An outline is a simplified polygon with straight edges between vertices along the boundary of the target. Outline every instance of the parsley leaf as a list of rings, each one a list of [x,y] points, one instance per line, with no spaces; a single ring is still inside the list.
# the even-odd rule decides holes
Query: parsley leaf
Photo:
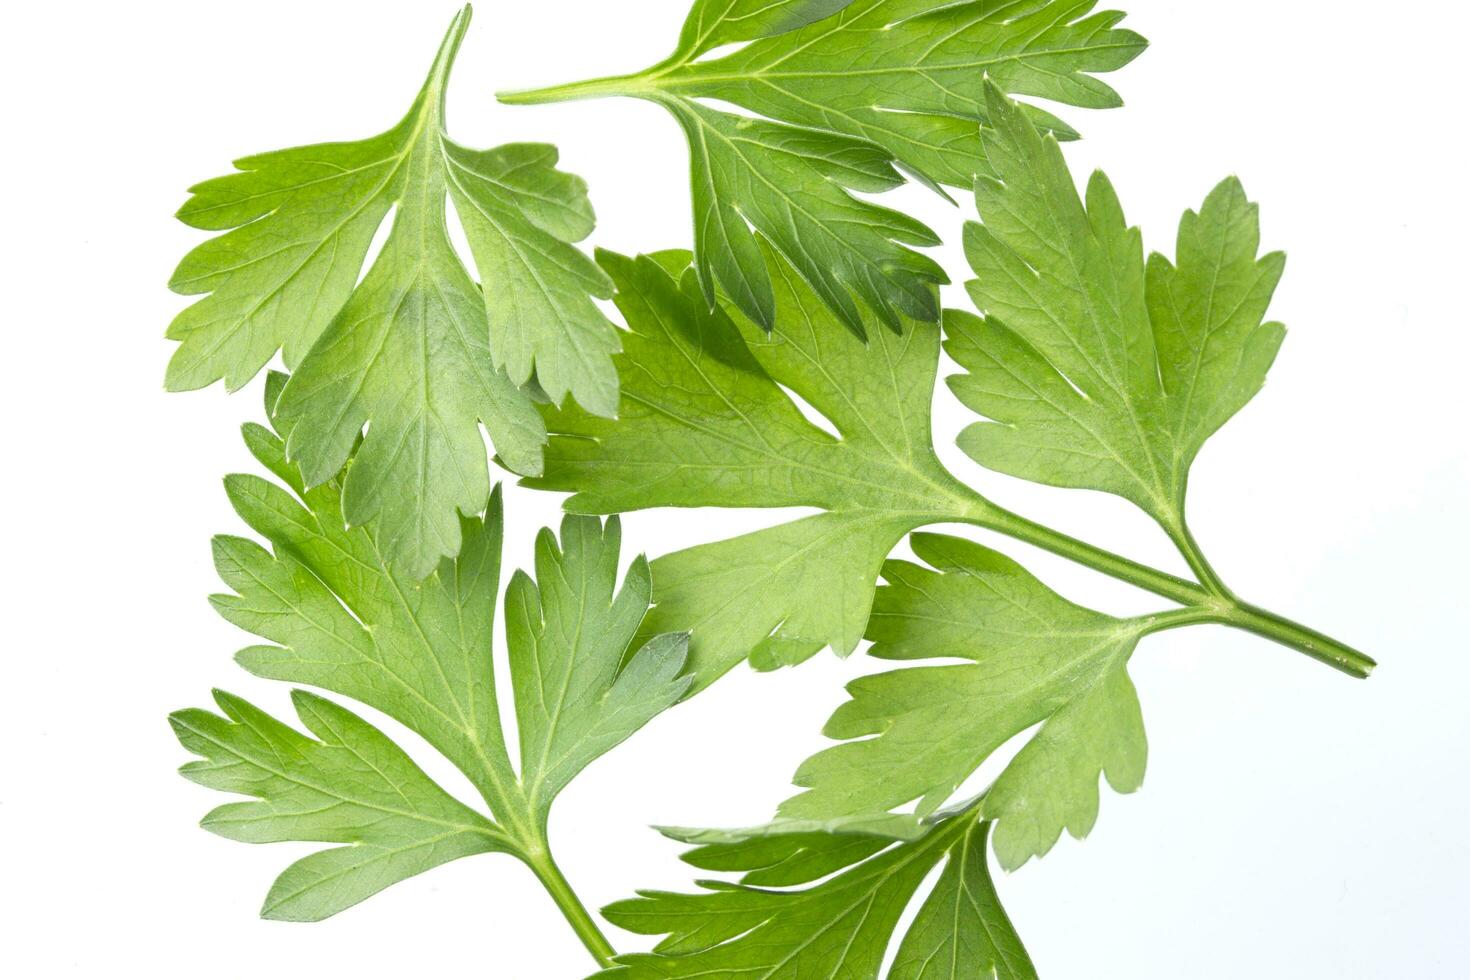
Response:
[[[805,763],[795,781],[807,790],[782,806],[781,819],[809,826],[905,819],[914,833],[1000,745],[1034,725],[1042,726],[981,804],[1006,867],[1047,852],[1064,829],[1082,837],[1097,819],[1099,775],[1123,792],[1138,788],[1147,756],[1141,714],[1125,665],[1139,639],[1151,631],[1198,623],[1222,623],[1268,636],[1361,677],[1373,662],[1350,648],[1237,599],[1213,574],[1183,522],[1183,493],[1188,464],[1204,440],[1259,388],[1282,331],[1262,318],[1280,267],[1279,257],[1257,258],[1256,214],[1232,181],[1221,185],[1198,214],[1185,216],[1176,263],[1155,257],[1145,269],[1137,231],[1126,228],[1109,191],[1097,180],[1088,209],[1078,200],[1055,144],[993,87],[995,130],[984,138],[999,177],[979,180],[983,225],[969,228],[970,252],[983,276],[972,288],[988,314],[946,316],[947,346],[968,373],[952,381],[962,400],[993,418],[967,430],[961,442],[983,463],[1037,480],[1112,489],[1150,507],[1196,570],[1199,585],[1147,568],[1007,512],[951,477],[932,452],[928,403],[939,354],[934,326],[917,321],[859,344],[820,297],[771,246],[762,246],[777,302],[776,326],[768,334],[722,293],[710,311],[682,252],[632,259],[600,254],[631,332],[617,363],[623,381],[621,418],[614,424],[572,407],[548,411],[547,471],[529,485],[574,492],[567,508],[590,513],[653,506],[816,507],[816,515],[665,556],[654,561],[654,602],[643,633],[689,629],[696,690],[747,656],[760,669],[798,662],[827,646],[848,654],[866,629],[879,657],[961,658],[972,663],[917,667],[858,680],[827,732],[844,741]],[[925,524],[970,523],[1039,545],[1161,594],[1181,608],[1121,620],[1068,603],[995,552],[953,539],[914,534],[916,552],[938,572],[882,559],[904,535]],[[1101,463],[1099,446],[1123,447],[1112,458],[1160,479],[1129,483]],[[873,605],[879,567],[889,582]],[[809,420],[800,402],[838,433]],[[1043,452],[1047,438],[1070,454]]]
[[[942,819],[914,841],[836,831],[787,833],[778,828],[731,834],[671,834],[692,841],[715,839],[687,853],[684,860],[702,869],[746,872],[738,883],[704,880],[701,894],[646,892],[604,910],[610,921],[637,933],[665,936],[652,952],[618,956],[621,965],[598,976],[623,980],[739,975],[763,978],[877,978],[900,918],[928,874],[942,862],[944,868],[899,945],[888,980],[970,980],[981,976],[1005,980],[1034,980],[1037,974],[998,900],[986,863],[985,841],[989,826],[971,810]],[[776,890],[802,884],[803,890]]]
[[[490,489],[480,422],[508,468],[525,473],[539,472],[544,431],[529,394],[518,389],[533,378],[550,398],[560,402],[569,393],[593,412],[614,413],[618,388],[609,356],[618,349],[618,333],[592,300],[609,294],[606,278],[572,243],[590,234],[594,220],[582,180],[555,169],[556,150],[544,144],[510,144],[482,152],[456,144],[444,131],[444,98],[452,63],[469,21],[468,6],[454,21],[412,109],[394,128],[366,140],[298,147],[237,160],[238,172],[198,184],[178,215],[187,225],[224,233],[196,247],[181,261],[170,286],[182,294],[207,294],[176,317],[167,335],[180,342],[167,371],[171,390],[193,389],[222,379],[232,391],[246,383],[279,351],[294,375],[273,411],[295,422],[288,450],[312,485],[335,477],[368,424],[343,487],[345,517],[354,524],[377,521],[389,556],[418,578],[460,547],[458,512],[482,511]],[[474,282],[451,243],[445,217],[446,197],[453,202],[486,289]],[[381,252],[357,282],[374,234],[392,212],[391,225]]]
[[[170,285],[197,300],[172,323],[168,388],[242,387],[279,353],[292,373],[266,377],[267,426],[245,426],[247,447],[275,479],[236,474],[225,481],[231,503],[258,538],[218,536],[214,563],[231,592],[211,597],[223,617],[266,641],[236,655],[248,672],[349,697],[407,727],[470,779],[484,806],[455,799],[370,721],[313,692],[293,690],[297,728],[228,693],[170,717],[194,782],[241,797],[209,812],[203,826],[238,841],[323,843],[276,878],[261,913],[268,918],[319,921],[446,861],[493,851],[513,855],[537,876],[608,978],[823,977],[888,980],[1035,980],[1036,972],[996,897],[985,846],[1010,870],[1095,826],[1102,778],[1124,794],[1142,785],[1148,746],[1128,663],[1143,636],[1184,625],[1222,623],[1274,639],[1360,677],[1374,662],[1337,641],[1238,599],[1210,566],[1184,521],[1189,468],[1208,438],[1261,389],[1285,330],[1264,318],[1285,260],[1260,252],[1257,210],[1232,178],[1181,220],[1175,259],[1149,255],[1101,172],[1079,196],[1058,144],[1077,135],[1060,119],[1011,95],[1098,109],[1120,101],[1096,75],[1127,65],[1145,43],[1088,0],[694,0],[673,55],[640,73],[502,97],[522,104],[624,94],[664,105],[687,134],[692,164],[694,251],[589,258],[575,247],[594,227],[585,187],[544,144],[469,150],[445,133],[444,95],[470,10],[456,16],[419,94],[398,125],[369,139],[246,156],[233,174],[196,185],[179,218],[218,235],[185,256]],[[866,637],[876,659],[918,662],[856,680],[824,731],[837,742],[803,763],[773,823],[740,831],[668,830],[698,868],[742,875],[687,895],[651,891],[605,910],[610,921],[661,939],[652,952],[617,955],[552,859],[547,833],[553,801],[585,767],[743,658],[764,669],[799,662],[828,645],[845,656]],[[981,420],[960,435],[961,449],[985,467],[1040,483],[1112,492],[1142,507],[1170,536],[1194,573],[1191,581],[1133,562],[1011,513],[955,479],[934,454],[929,413],[941,343],[965,372],[947,381]],[[515,572],[503,596],[512,717],[503,714],[491,651],[504,527],[499,487],[491,488],[481,424],[504,464],[532,486],[572,492],[560,534],[541,529],[532,573]],[[1178,607],[1123,619],[1070,603],[999,552],[917,527],[961,522],[1014,537],[1152,591]],[[655,506],[804,507],[816,514],[619,568],[620,511]],[[939,242],[929,227],[869,199],[909,176],[936,190],[972,185],[979,218],[964,230],[976,313],[939,310],[943,268],[917,250]],[[1027,739],[982,794],[956,807],[951,799],[1004,744]],[[466,230],[474,273],[450,243],[448,207]],[[613,297],[630,327],[618,331],[594,301]],[[906,534],[920,563],[884,559]]]
[[[308,488],[278,435],[253,424],[244,431],[250,450],[280,482],[240,474],[226,479],[230,502],[271,550],[245,538],[222,536],[215,541],[215,565],[232,592],[211,599],[223,617],[271,643],[242,649],[237,660],[256,675],[325,689],[369,705],[413,730],[466,774],[489,806],[488,818],[451,799],[373,726],[312,694],[296,693],[297,711],[316,742],[227,694],[218,698],[224,717],[193,709],[172,716],[181,742],[206,760],[185,766],[185,775],[215,788],[257,797],[261,802],[225,806],[205,820],[206,828],[246,841],[317,840],[352,844],[298,861],[280,877],[263,912],[270,918],[316,919],[328,916],[405,877],[463,855],[495,849],[517,855],[543,877],[552,874],[544,839],[551,802],[576,774],[685,694],[686,636],[675,633],[632,644],[649,602],[649,564],[640,556],[618,587],[619,520],[568,516],[558,538],[544,528],[536,543],[536,578],[518,571],[506,592],[507,639],[521,764],[512,766],[492,669],[493,616],[499,580],[502,515],[498,489],[483,517],[461,518],[465,547],[420,583],[388,563],[373,527],[345,525],[339,480]]]
[[[261,912],[264,918],[313,922],[347,908],[398,881],[460,857],[512,848],[497,825],[451,797],[418,768],[398,746],[358,716],[318,696],[296,690],[292,702],[313,740],[231,694],[215,692],[221,715],[197,708],[176,712],[170,719],[182,745],[202,759],[183,765],[181,773],[201,786],[258,798],[254,801],[224,804],[207,814],[201,826],[221,836],[246,842],[321,841],[348,845],[314,853],[290,866],[272,885]]]
[[[1181,540],[1187,470],[1206,439],[1259,391],[1285,333],[1282,325],[1262,320],[1285,263],[1281,252],[1258,257],[1258,213],[1233,177],[1215,187],[1199,212],[1187,212],[1180,226],[1176,264],[1155,253],[1144,263],[1139,231],[1127,226],[1111,184],[1099,171],[1088,183],[1085,203],[1079,196],[1054,138],[1042,134],[998,89],[990,91],[992,127],[982,135],[986,157],[995,176],[976,179],[976,202],[983,223],[966,225],[965,250],[978,278],[967,285],[984,318],[952,311],[946,315],[946,351],[969,373],[950,380],[957,397],[993,422],[975,423],[961,434],[960,446],[988,468],[1044,483],[1109,491],[1133,501]]]
[[[549,440],[545,475],[524,482],[540,488],[578,491],[566,504],[573,512],[600,513],[659,506],[821,507],[822,513],[741,537],[674,553],[654,562],[655,602],[645,633],[665,632],[668,622],[693,631],[691,666],[701,687],[755,650],[757,661],[772,666],[802,659],[829,644],[846,654],[860,642],[881,561],[907,531],[950,514],[967,492],[940,466],[931,444],[928,405],[937,370],[939,339],[936,325],[911,321],[901,334],[876,331],[866,345],[856,342],[811,288],[764,245],[775,288],[778,318],[769,335],[730,306],[707,309],[685,252],[631,259],[604,252],[598,258],[617,286],[616,301],[630,329],[618,360],[623,402],[616,422],[571,407],[547,412]],[[804,417],[788,390],[815,406],[841,434],[836,438]]]
[[[852,0],[729,0],[695,0],[683,26],[674,58],[692,60],[723,46],[783,34],[824,18],[850,5]]]
[[[898,329],[904,317],[933,321],[938,315],[931,285],[948,280],[937,264],[908,247],[938,244],[931,230],[909,218],[849,193],[882,191],[902,183],[901,168],[931,186],[969,186],[980,156],[977,125],[989,120],[983,80],[990,77],[1010,92],[1093,109],[1120,104],[1116,92],[1091,74],[1120,68],[1144,49],[1143,38],[1115,26],[1122,14],[1091,11],[1095,3],[1058,0],[939,2],[932,0],[785,0],[700,0],[693,5],[673,55],[641,73],[531,92],[501,94],[502,101],[524,104],[613,95],[647,98],[669,109],[686,133],[691,152],[696,262],[707,303],[713,304],[717,282],[744,313],[768,330],[777,323],[777,302],[757,242],[770,242],[855,333],[866,334],[859,300],[888,328]],[[1026,110],[1046,127],[1069,139],[1077,134],[1048,112]],[[756,119],[712,107],[711,99],[740,106]],[[716,57],[704,57],[731,43],[740,47]]]
[[[1141,635],[1190,620],[1188,612],[1120,619],[1074,605],[1052,592],[1009,558],[971,541],[923,532],[912,536],[913,551],[933,569],[898,560],[887,561],[867,634],[875,657],[895,660],[953,658],[967,663],[910,667],[860,678],[847,686],[852,699],[835,711],[824,732],[843,741],[804,762],[793,781],[807,789],[781,806],[780,818],[797,821],[832,818],[836,813],[870,821],[916,799],[918,818],[933,813],[1004,742],[1038,724],[1040,728],[985,793],[980,812],[996,824],[994,841],[1000,864],[1010,870],[1050,849],[1064,828],[1080,839],[1090,831],[1097,817],[1099,773],[1119,792],[1131,792],[1141,786],[1147,752],[1139,704],[1125,666]]]
[[[814,515],[654,560],[654,607],[644,631],[692,630],[691,662],[698,690],[747,656],[758,668],[797,663],[827,645],[846,655],[860,642],[882,560],[908,532],[926,524],[961,522],[1004,533],[1133,583],[1224,623],[1266,636],[1361,678],[1374,662],[1347,646],[1233,597],[1209,568],[1183,521],[1183,472],[1203,438],[1258,389],[1280,329],[1260,320],[1278,260],[1255,258],[1255,211],[1226,182],[1197,217],[1187,217],[1177,264],[1152,259],[1153,279],[1166,285],[1170,308],[1157,314],[1170,351],[1198,350],[1198,399],[1181,401],[1163,393],[1136,416],[1142,445],[1168,445],[1179,492],[1158,512],[1200,578],[1198,585],[1095,548],[1003,509],[953,478],[933,453],[929,400],[938,366],[938,331],[914,321],[902,332],[874,331],[863,345],[774,247],[761,245],[779,313],[769,335],[723,293],[709,310],[686,253],[661,253],[635,260],[600,252],[630,332],[617,361],[623,397],[616,424],[573,406],[544,411],[550,436],[545,473],[525,485],[574,492],[566,507],[577,513],[610,513],[648,507],[817,507]],[[1079,440],[1105,429],[1106,390],[1091,402],[992,313],[987,319],[956,312],[944,317],[947,349],[970,372],[951,380],[962,401],[995,417],[960,436],[965,448],[1001,447],[979,460],[1037,480],[1051,464],[1083,486],[1098,460]],[[984,281],[975,291],[1018,291],[1044,280],[1025,263]],[[997,93],[1001,133],[1023,126],[1038,154],[1055,149]],[[1022,216],[1008,224],[992,209],[993,232],[973,229],[969,236],[1010,234],[1025,243]],[[1057,312],[1054,320],[1035,312],[1028,322],[1062,332],[1072,313]],[[1076,448],[1071,457],[1041,453],[1041,436]],[[1074,403],[1087,415],[1072,429],[1054,406]],[[996,191],[1029,195],[1025,171]],[[1168,380],[1183,375],[1178,365],[1151,369]],[[1118,429],[1135,439],[1133,415]],[[1105,266],[1087,282],[1108,282]],[[1074,293],[1057,287],[1061,300],[1076,301]],[[1128,330],[1151,329],[1148,317]],[[1078,262],[1105,262],[1090,253]]]
[[[1035,724],[1042,727],[988,791],[981,812],[997,821],[996,849],[1003,866],[1014,867],[1049,850],[1063,829],[1084,837],[1097,818],[1099,773],[1121,792],[1138,788],[1147,754],[1139,706],[1124,666],[1140,637],[1159,628],[1217,620],[1210,607],[1235,601],[1199,550],[1183,519],[1188,468],[1206,439],[1259,390],[1285,331],[1263,317],[1284,263],[1279,252],[1259,258],[1257,213],[1235,180],[1226,180],[1180,226],[1177,264],[1155,254],[1145,265],[1139,231],[1127,226],[1109,182],[1097,173],[1080,199],[1053,135],[1044,135],[996,86],[989,86],[990,120],[982,138],[990,175],[976,178],[976,201],[983,223],[966,227],[966,251],[978,277],[968,287],[983,316],[947,311],[945,349],[968,373],[949,380],[959,399],[991,420],[968,427],[958,441],[970,457],[991,468],[1038,482],[1111,491],[1141,506],[1172,536],[1209,595],[1197,608],[1123,620],[1072,606],[997,553],[954,539],[914,534],[915,553],[943,574],[890,560],[868,633],[878,657],[960,657],[974,664],[913,667],[861,679],[848,687],[853,699],[834,714],[825,731],[844,742],[806,761],[794,779],[807,790],[781,806],[781,817],[800,820],[871,816],[915,802],[918,817],[939,808],[994,750]]]

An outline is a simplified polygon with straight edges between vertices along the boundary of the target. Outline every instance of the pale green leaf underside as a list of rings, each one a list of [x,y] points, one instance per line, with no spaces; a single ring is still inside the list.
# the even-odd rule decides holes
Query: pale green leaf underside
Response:
[[[322,852],[294,865],[278,882],[266,912],[283,917],[325,917],[402,877],[465,854],[496,848],[525,856],[542,846],[552,799],[584,768],[686,693],[684,634],[656,636],[640,647],[632,642],[648,607],[649,572],[640,556],[620,588],[617,581],[619,521],[569,515],[558,539],[545,529],[537,540],[536,579],[518,572],[506,593],[510,675],[516,705],[520,766],[511,763],[494,676],[492,645],[503,526],[498,488],[483,517],[462,518],[465,547],[421,582],[409,579],[384,558],[373,528],[345,526],[338,480],[308,488],[277,434],[253,424],[244,431],[250,450],[279,482],[241,474],[226,479],[230,500],[246,523],[272,547],[234,536],[215,539],[215,565],[233,593],[213,596],[215,607],[230,621],[270,642],[241,650],[236,659],[253,674],[335,692],[377,709],[417,733],[468,777],[489,807],[488,818],[452,801],[378,731],[312,695],[297,695],[302,720],[331,752],[251,709],[220,701],[235,727],[217,719],[204,726],[217,737],[202,742],[200,711],[176,715],[185,746],[216,761],[249,748],[257,769],[271,756],[261,745],[278,745],[274,777],[213,778],[207,785],[260,798],[260,804],[234,804],[218,813],[289,814],[320,798],[323,805],[300,819],[283,817],[251,840],[322,840],[355,844],[351,849]],[[401,790],[409,798],[412,826],[383,819],[379,838],[361,832],[366,811],[326,799],[378,802]],[[458,837],[435,830],[450,811],[474,833]],[[369,767],[388,787],[370,781],[349,753],[385,762]],[[253,831],[211,819],[206,826],[236,838]],[[320,718],[340,718],[328,732]],[[300,887],[301,896],[274,901]],[[185,771],[198,780],[198,763]]]
[[[733,539],[666,555],[653,563],[654,607],[643,633],[691,630],[691,664],[699,688],[753,652],[763,667],[798,661],[828,645],[849,653],[861,639],[881,561],[908,530],[936,519],[961,490],[936,460],[930,439],[928,406],[937,367],[938,337],[935,325],[911,321],[902,334],[874,331],[866,345],[856,340],[788,264],[768,249],[762,257],[776,286],[778,321],[769,335],[723,298],[713,311],[705,307],[686,253],[665,253],[633,260],[605,253],[598,256],[617,286],[616,300],[629,328],[617,365],[623,398],[616,423],[573,408],[548,411],[547,472],[527,485],[575,492],[567,507],[580,512],[616,512],[656,506],[817,507],[823,513]],[[818,412],[839,436],[806,419],[790,391]]]
[[[1188,468],[1206,439],[1258,391],[1284,334],[1282,326],[1262,320],[1285,261],[1279,252],[1257,258],[1258,215],[1236,179],[1225,180],[1209,195],[1199,213],[1186,212],[1179,231],[1176,264],[1154,253],[1145,264],[1138,229],[1128,227],[1112,187],[1101,173],[1094,174],[1081,200],[1054,139],[1042,135],[1002,94],[992,90],[994,126],[982,138],[991,177],[976,180],[976,203],[983,223],[966,226],[965,249],[977,277],[968,288],[984,319],[952,310],[945,313],[946,351],[968,372],[949,380],[959,399],[994,422],[975,424],[960,435],[960,446],[981,464],[1003,472],[1054,485],[1104,490],[1128,498],[1170,528],[1180,521]]]
[[[690,678],[680,676],[688,641],[683,634],[656,635],[623,666],[623,656],[648,608],[650,591],[648,562],[636,557],[620,590],[616,585],[621,526],[615,516],[604,526],[596,518],[571,516],[564,520],[560,541],[546,528],[536,540],[536,578],[518,571],[508,586],[506,597],[507,632],[520,742],[521,772],[528,799],[542,821],[552,799],[588,764],[625,739],[684,693]]]
[[[890,329],[899,329],[903,317],[935,320],[929,287],[946,279],[937,265],[910,249],[937,241],[925,226],[851,193],[883,191],[902,182],[901,170],[933,186],[967,186],[983,161],[977,131],[988,118],[984,81],[991,78],[1007,92],[1088,108],[1114,107],[1120,100],[1111,88],[1093,76],[1128,64],[1146,45],[1137,34],[1115,27],[1122,14],[1093,11],[1092,0],[1022,0],[1012,3],[923,0],[824,0],[775,2],[700,0],[692,8],[672,56],[637,75],[527,94],[514,102],[620,93],[651,99],[667,107],[684,128],[691,150],[696,262],[710,303],[717,282],[749,317],[768,329],[775,323],[776,301],[758,252],[761,239],[778,249],[852,331],[861,335],[869,328],[859,302]],[[1076,133],[1048,112],[1026,109],[1039,123],[1067,138]],[[704,99],[734,104],[759,118],[717,110]],[[705,58],[716,46],[740,45],[717,57]]]
[[[875,657],[891,659],[957,658],[970,663],[910,667],[861,678],[848,686],[851,699],[830,718],[825,733],[843,741],[802,763],[794,782],[807,789],[780,807],[781,820],[873,819],[917,800],[917,816],[935,813],[995,749],[1035,724],[1042,726],[987,792],[980,811],[996,823],[995,846],[1003,867],[1012,868],[1050,849],[1063,829],[1082,838],[1097,819],[1099,773],[1122,793],[1141,785],[1147,749],[1138,702],[1125,670],[1127,659],[1150,623],[1147,619],[1119,620],[1072,604],[1053,593],[1013,561],[978,544],[949,536],[920,533],[911,536],[915,553],[932,568],[896,560],[887,561],[867,633]]]
[[[269,550],[249,538],[222,535],[214,540],[215,563],[223,581],[235,592],[211,597],[216,609],[231,622],[272,644],[246,647],[236,657],[254,675],[331,690],[375,707],[416,731],[466,773],[486,797],[508,804],[514,776],[499,730],[499,710],[491,672],[494,610],[499,578],[501,526],[499,496],[493,497],[485,518],[462,518],[465,541],[459,555],[420,583],[403,574],[384,556],[372,525],[347,528],[340,511],[340,487],[335,480],[308,489],[284,454],[281,439],[259,426],[245,427],[250,450],[286,485],[252,475],[236,474],[225,479],[231,503],[249,527],[272,546]]]
[[[388,554],[419,578],[459,548],[458,515],[482,511],[490,491],[481,422],[504,463],[516,472],[539,473],[544,430],[528,394],[518,388],[533,378],[554,401],[571,395],[592,411],[611,414],[616,408],[616,378],[609,358],[618,348],[617,332],[592,300],[609,294],[605,276],[572,243],[591,233],[593,217],[582,180],[555,169],[555,147],[516,143],[481,152],[455,144],[443,131],[443,104],[450,68],[468,22],[468,7],[454,22],[422,90],[399,125],[367,140],[300,147],[242,158],[236,173],[198,184],[178,216],[189,225],[221,233],[185,256],[170,284],[178,293],[206,295],[178,315],[167,334],[180,343],[167,372],[170,389],[192,389],[220,380],[233,390],[251,379],[279,350],[294,375],[274,411],[296,423],[288,450],[312,484],[335,477],[368,425],[344,489],[344,514],[354,523],[377,522]],[[469,240],[483,289],[471,277],[450,241],[445,214],[450,199]],[[392,221],[381,252],[358,282],[373,237],[384,220]]]
[[[274,883],[261,910],[265,918],[315,922],[348,908],[391,884],[463,856],[510,849],[504,835],[492,822],[449,796],[385,735],[352,713],[321,698],[297,690],[292,696],[299,718],[315,739],[302,734],[230,694],[216,693],[220,715],[196,708],[177,712],[170,719],[182,745],[203,758],[182,767],[184,776],[207,787],[259,799],[222,805],[203,818],[203,827],[223,836],[247,842],[314,841],[347,845],[314,853],[292,864]]]
[[[656,603],[643,630],[651,635],[677,628],[693,632],[691,668],[700,687],[709,683],[746,657],[757,669],[770,669],[802,662],[828,646],[845,656],[858,646],[872,603],[877,572],[888,553],[916,523],[914,519],[861,513],[825,513],[733,538],[672,553],[655,560]]]
[[[997,898],[986,864],[985,840],[988,827],[971,811],[946,819],[912,842],[864,834],[766,832],[694,849],[684,859],[699,868],[744,873],[739,883],[700,882],[705,891],[691,895],[650,891],[605,909],[609,921],[640,934],[664,936],[652,952],[618,956],[619,966],[598,976],[623,980],[708,977],[748,977],[757,980],[877,980],[899,920],[927,875],[942,862],[944,870],[899,944],[888,980],[1034,980],[1036,973]]]

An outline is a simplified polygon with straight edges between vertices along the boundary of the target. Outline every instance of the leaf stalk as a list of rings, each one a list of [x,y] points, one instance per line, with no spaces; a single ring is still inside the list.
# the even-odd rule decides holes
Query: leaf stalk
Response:
[[[1181,513],[1168,532],[1199,582],[1218,597],[1230,600],[1236,599],[1203,553]]]
[[[573,930],[601,968],[613,967],[616,951],[601,930],[591,913],[579,898],[548,850],[544,845],[526,854],[524,860],[546,889]]]
[[[605,77],[535,89],[496,92],[496,99],[502,103],[509,105],[536,105],[619,96],[645,96],[655,90],[646,72]]]
[[[1209,622],[1244,630],[1293,649],[1355,678],[1366,678],[1376,665],[1376,661],[1352,647],[1322,633],[1235,597],[1210,569],[1185,529],[1183,538],[1194,550],[1207,574],[1205,584],[1191,582],[1089,544],[1035,522],[978,497],[955,518],[969,524],[991,530],[1042,549],[1196,610],[1198,622]]]

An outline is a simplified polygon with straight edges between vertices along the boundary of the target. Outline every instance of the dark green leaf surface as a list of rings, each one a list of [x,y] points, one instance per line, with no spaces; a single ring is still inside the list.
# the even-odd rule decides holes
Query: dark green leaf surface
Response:
[[[609,293],[605,276],[572,243],[591,233],[594,219],[582,180],[555,169],[555,147],[517,143],[483,151],[457,145],[444,132],[444,98],[452,63],[468,23],[468,7],[455,21],[410,112],[392,130],[365,140],[294,148],[242,158],[236,173],[198,184],[178,216],[193,227],[222,232],[185,256],[170,284],[181,294],[207,294],[177,316],[167,335],[180,343],[168,369],[169,389],[193,389],[222,379],[231,390],[248,382],[278,351],[295,374],[273,410],[295,423],[287,451],[313,485],[335,477],[368,425],[343,488],[345,516],[354,524],[376,522],[388,555],[420,579],[460,546],[458,515],[483,511],[490,487],[481,422],[504,463],[516,472],[539,473],[544,430],[529,396],[518,388],[533,377],[555,402],[571,394],[591,411],[611,414],[618,398],[610,356],[618,347],[617,332],[592,301]],[[484,288],[474,281],[451,244],[444,212],[451,199],[469,240]],[[383,248],[358,282],[373,236],[392,212]]]
[[[691,150],[696,262],[710,304],[717,282],[748,317],[769,330],[776,324],[777,304],[758,251],[761,239],[775,247],[851,330],[862,336],[868,328],[859,301],[885,326],[898,330],[904,317],[934,320],[931,284],[947,281],[938,266],[909,247],[936,243],[926,227],[854,194],[885,190],[901,182],[900,169],[931,185],[968,186],[983,162],[977,131],[990,118],[983,88],[988,77],[1008,92],[1088,108],[1112,107],[1121,101],[1095,74],[1121,68],[1146,47],[1138,34],[1115,27],[1122,14],[1093,11],[1094,1],[1062,0],[943,2],[939,0],[820,0],[777,2],[702,0],[693,5],[675,52],[661,63],[634,75],[504,96],[505,101],[529,103],[608,95],[642,96],[665,106],[684,128]],[[1049,113],[1028,107],[1030,116],[1067,139],[1076,132]],[[706,99],[735,104],[757,118],[714,108]],[[733,45],[736,49],[707,58],[716,48]]]
[[[905,935],[888,976],[890,980],[967,980],[979,977],[994,980],[1036,980],[1036,971],[999,901],[987,867],[986,824],[976,822],[950,847],[944,870]]]
[[[856,335],[865,336],[863,317],[854,298],[873,308],[885,325],[898,330],[902,316],[934,321],[940,313],[931,285],[949,281],[936,262],[906,247],[939,245],[939,238],[921,222],[853,195],[850,191],[878,192],[895,187],[903,181],[881,148],[833,134],[723,112],[691,100],[666,102],[689,139],[694,179],[692,189],[695,249],[700,269],[714,271],[703,279],[706,302],[713,303],[716,281],[733,295],[740,308],[768,329],[776,323],[776,302],[761,258],[762,238],[799,263],[808,282]]]
[[[695,848],[684,859],[702,869],[746,872],[738,884],[705,880],[701,893],[646,892],[604,910],[610,921],[634,932],[663,936],[653,952],[620,956],[619,966],[598,976],[623,980],[708,977],[748,977],[763,980],[877,980],[900,917],[929,873],[942,862],[944,869],[899,945],[888,980],[1034,980],[1036,973],[998,900],[985,861],[986,825],[970,811],[945,819],[914,840],[902,842],[880,836],[831,832],[788,833],[772,828]]]

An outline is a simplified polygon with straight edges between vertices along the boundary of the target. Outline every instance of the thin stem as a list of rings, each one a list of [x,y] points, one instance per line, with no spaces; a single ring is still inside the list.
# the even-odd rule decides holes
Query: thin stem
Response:
[[[1233,601],[1235,597],[1209,562],[1193,535],[1186,518],[1186,505],[1188,478],[1186,473],[1177,486],[1172,503],[1153,515],[1169,536],[1199,582],[1215,595]]]
[[[1171,629],[1219,622],[1213,613],[1198,607],[1185,607],[1153,614],[1143,618],[1139,637]]]
[[[1186,606],[1207,605],[1212,597],[1197,584],[1086,543],[985,501],[983,506],[966,508],[960,519],[968,523],[991,530],[1033,545]]]
[[[613,958],[617,953],[559,868],[548,850],[543,845],[539,850],[526,856],[526,862],[542,883],[574,931],[601,968],[607,968],[615,965]]]
[[[978,497],[955,515],[956,519],[1015,538],[1179,603],[1193,622],[1211,622],[1245,630],[1291,648],[1354,677],[1366,678],[1377,664],[1373,659],[1336,639],[1238,599],[1221,585],[1218,592],[1093,546],[1011,512]]]
[[[1178,549],[1201,584],[1219,597],[1234,599],[1233,595],[1204,555],[1181,512],[1169,532]]]
[[[1367,677],[1376,665],[1376,661],[1357,650],[1322,633],[1254,605],[1233,599],[1231,607],[1219,621],[1224,624],[1262,636],[1303,653],[1319,661],[1355,677]]]
[[[601,98],[620,95],[635,96],[645,94],[652,89],[646,72],[606,77],[529,90],[497,92],[495,97],[505,105],[536,105],[568,101]]]

